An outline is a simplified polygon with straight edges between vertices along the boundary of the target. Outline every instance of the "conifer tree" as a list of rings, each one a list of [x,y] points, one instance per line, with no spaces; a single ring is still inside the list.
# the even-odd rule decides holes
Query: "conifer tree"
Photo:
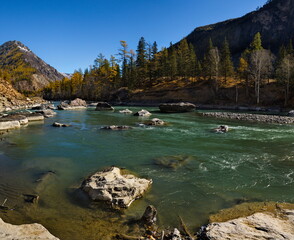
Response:
[[[137,70],[138,82],[136,83],[137,87],[143,87],[144,85],[145,80],[147,76],[147,55],[146,42],[144,38],[145,37],[141,37],[138,43],[137,51],[137,57],[136,64]]]
[[[228,77],[232,77],[234,73],[234,68],[232,60],[231,55],[229,44],[227,40],[228,39],[225,39],[222,47],[221,54],[221,73],[224,78],[225,85],[227,83],[227,79]]]

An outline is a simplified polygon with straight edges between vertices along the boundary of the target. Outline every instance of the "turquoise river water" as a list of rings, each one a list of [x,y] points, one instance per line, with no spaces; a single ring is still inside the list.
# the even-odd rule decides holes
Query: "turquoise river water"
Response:
[[[148,204],[152,204],[159,210],[159,225],[166,227],[176,227],[179,223],[177,215],[181,215],[191,230],[195,232],[199,226],[207,223],[209,215],[225,208],[231,207],[241,201],[273,201],[294,203],[294,126],[262,124],[205,118],[198,116],[196,112],[179,114],[163,114],[158,112],[156,108],[147,108],[155,116],[169,123],[161,127],[137,127],[136,123],[145,121],[137,117],[118,113],[122,107],[118,107],[115,112],[98,112],[93,109],[79,110],[59,111],[57,116],[42,123],[35,123],[9,133],[0,145],[0,205],[7,198],[5,206],[9,206],[11,210],[0,213],[0,217],[7,222],[17,224],[38,222],[44,225],[52,233],[63,240],[86,240],[109,239],[117,232],[130,233],[137,231],[128,224],[129,220],[139,218]],[[100,204],[92,204],[77,190],[84,178],[94,172],[112,165],[123,167],[135,173],[139,176],[153,179],[153,185],[143,198],[134,202],[129,209],[119,212],[111,211]],[[188,163],[177,169],[170,169],[153,163],[156,158],[176,155],[188,156]],[[106,125],[125,125],[134,126],[134,129],[126,131],[103,131],[99,128]],[[39,204],[24,203],[22,194],[36,193],[40,196]],[[221,124],[228,124],[232,130],[226,134],[215,134],[210,130]],[[41,183],[35,182],[39,174],[50,170],[57,173]],[[54,128],[50,125],[55,121],[72,124],[70,128]],[[129,107],[134,111],[141,108]]]

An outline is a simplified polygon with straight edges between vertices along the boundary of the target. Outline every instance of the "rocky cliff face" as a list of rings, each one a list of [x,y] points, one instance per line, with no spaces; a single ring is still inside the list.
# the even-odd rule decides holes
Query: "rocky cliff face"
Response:
[[[45,102],[45,101],[39,98],[35,98],[31,99],[32,98],[27,98],[22,94],[15,90],[11,84],[4,80],[3,81],[0,77],[0,112],[7,110],[9,110],[21,108],[26,108],[35,104],[41,103]]]
[[[12,83],[15,88],[21,92],[32,92],[40,90],[51,82],[57,80],[61,80],[64,76],[37,56],[27,47],[20,42],[16,41],[9,41],[0,46],[0,69],[7,71],[8,73],[12,75]]]
[[[214,44],[219,47],[221,46],[225,38],[229,41],[232,53],[236,56],[240,55],[249,45],[256,33],[260,32],[262,36],[263,46],[268,49],[270,49],[274,52],[277,52],[281,44],[288,44],[290,39],[293,39],[294,31],[294,0],[273,0],[259,10],[252,12],[240,18],[230,20],[210,25],[197,28],[190,34],[186,38],[188,42],[193,44],[199,55],[202,55],[208,46],[209,39],[211,38]]]

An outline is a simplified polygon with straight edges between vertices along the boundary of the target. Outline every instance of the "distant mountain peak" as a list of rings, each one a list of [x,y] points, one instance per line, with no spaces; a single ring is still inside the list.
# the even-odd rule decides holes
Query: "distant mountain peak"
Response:
[[[6,71],[13,76],[12,82],[15,88],[21,92],[32,92],[40,90],[48,85],[50,82],[64,78],[63,74],[59,72],[54,68],[45,62],[35,54],[26,46],[22,42],[14,40],[15,41],[9,41],[0,46],[0,68]]]

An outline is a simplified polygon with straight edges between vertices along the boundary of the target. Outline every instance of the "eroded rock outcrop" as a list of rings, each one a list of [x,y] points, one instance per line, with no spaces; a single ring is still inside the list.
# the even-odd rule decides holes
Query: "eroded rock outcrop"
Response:
[[[186,103],[182,102],[180,103],[167,103],[159,105],[159,108],[161,112],[166,113],[178,113],[189,112],[193,111],[196,107],[195,105],[191,103]]]
[[[267,240],[271,239],[280,240],[294,240],[294,210],[284,210],[280,215],[275,215],[271,213],[256,213],[250,216],[236,219],[229,221],[221,223],[212,223],[202,228],[202,229],[199,235],[200,239],[213,240],[221,240],[225,239],[230,240],[237,240],[241,239],[254,240]]]
[[[96,106],[96,109],[94,110],[99,111],[113,111],[114,109],[109,103],[105,102],[98,102]]]
[[[6,223],[0,218],[0,239],[3,240],[59,240],[59,239],[51,234],[46,228],[39,224],[34,224],[14,225]]]
[[[116,167],[112,167],[105,170],[94,174],[87,178],[81,185],[81,189],[88,194],[91,199],[95,201],[104,201],[109,204],[114,208],[126,208],[130,206],[133,201],[143,196],[143,195],[152,184],[152,180],[137,177],[133,175],[129,174],[122,174],[120,169]]]
[[[86,101],[85,101],[81,99],[77,98],[77,99],[70,101],[64,101],[60,103],[57,107],[58,110],[64,110],[79,109],[83,109],[87,107],[87,105]]]

